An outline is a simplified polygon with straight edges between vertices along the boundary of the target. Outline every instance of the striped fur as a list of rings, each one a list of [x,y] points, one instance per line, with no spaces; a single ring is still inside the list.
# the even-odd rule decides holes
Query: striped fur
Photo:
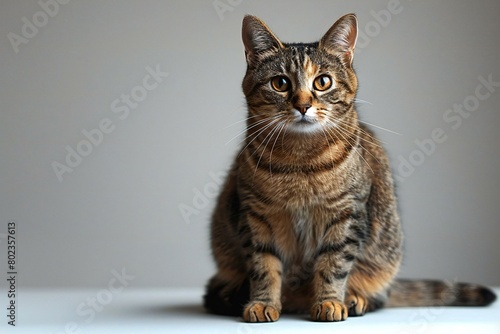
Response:
[[[357,35],[357,19],[352,13],[339,19],[318,43],[306,44],[289,44],[281,42],[257,17],[247,16],[243,22],[243,39],[248,67],[243,83],[248,109],[246,140],[229,173],[214,211],[211,227],[211,245],[218,270],[207,286],[204,305],[214,313],[240,315],[249,322],[277,321],[283,310],[294,312],[309,312],[314,321],[341,321],[350,316],[358,316],[382,306],[461,305],[485,305],[495,300],[491,290],[478,286],[429,281],[412,282],[395,280],[402,258],[402,235],[388,159],[380,144],[367,127],[360,125],[355,108],[357,79],[351,64]]]

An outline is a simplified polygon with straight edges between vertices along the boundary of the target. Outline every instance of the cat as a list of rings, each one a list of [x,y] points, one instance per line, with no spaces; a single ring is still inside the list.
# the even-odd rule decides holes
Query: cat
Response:
[[[247,67],[242,86],[248,109],[246,139],[227,176],[213,213],[211,225],[211,246],[218,272],[208,281],[203,305],[212,313],[241,316],[245,322],[272,322],[278,320],[282,312],[308,312],[313,321],[344,321],[349,316],[359,316],[384,306],[483,306],[492,303],[497,296],[489,289],[480,285],[439,281],[413,281],[394,279],[402,262],[403,237],[389,162],[386,153],[372,132],[358,120],[355,104],[358,82],[352,63],[357,36],[357,17],[353,14],[347,14],[336,21],[318,43],[285,43],[279,40],[261,20],[253,16],[244,16],[242,31]]]

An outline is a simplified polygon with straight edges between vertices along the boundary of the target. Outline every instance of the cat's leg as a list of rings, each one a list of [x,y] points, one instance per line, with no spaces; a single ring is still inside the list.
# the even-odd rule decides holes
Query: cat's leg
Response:
[[[252,260],[254,266],[250,274],[250,301],[246,306],[243,315],[243,319],[248,322],[273,322],[278,320],[281,312],[281,271],[282,265],[280,260],[273,255],[269,254],[256,254]]]
[[[317,321],[342,321],[346,319],[348,315],[348,308],[344,301],[346,293],[347,281],[355,259],[359,251],[361,243],[358,222],[350,216],[346,219],[335,220],[328,224],[325,230],[324,240],[315,257],[315,261],[313,281],[313,286],[315,291],[313,305],[311,309],[311,319]]]
[[[243,312],[243,319],[247,322],[273,322],[278,320],[282,309],[281,300],[282,272],[282,262],[271,238],[272,234],[269,224],[264,217],[259,217],[256,215],[248,215],[247,221],[252,232],[250,238],[244,244],[247,254],[247,262],[248,276],[250,284],[250,300]]]
[[[318,259],[313,280],[313,284],[315,292],[314,297],[314,303],[311,309],[311,319],[317,321],[342,321],[346,319],[348,315],[348,309],[344,303],[346,279],[349,269],[347,264],[339,264],[337,260],[336,254],[321,254]]]

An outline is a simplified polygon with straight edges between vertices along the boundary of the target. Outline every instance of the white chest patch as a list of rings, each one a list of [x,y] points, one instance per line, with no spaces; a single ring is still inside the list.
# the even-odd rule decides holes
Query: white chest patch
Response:
[[[306,213],[301,213],[295,217],[294,224],[294,230],[296,238],[297,255],[303,260],[307,260],[311,259],[315,252],[317,247],[316,246],[317,242],[315,232],[311,221],[309,217]]]

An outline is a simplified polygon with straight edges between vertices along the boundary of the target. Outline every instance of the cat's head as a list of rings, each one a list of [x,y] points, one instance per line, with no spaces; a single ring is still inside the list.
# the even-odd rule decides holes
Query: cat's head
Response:
[[[255,128],[262,128],[269,123],[280,124],[288,132],[306,134],[324,132],[325,127],[335,127],[345,121],[344,119],[354,112],[354,102],[357,89],[357,81],[352,65],[353,55],[357,37],[357,20],[355,14],[349,14],[340,18],[317,43],[285,43],[279,40],[261,20],[253,16],[246,16],[243,21],[242,34],[247,64],[247,70],[243,83],[243,90],[247,100],[250,124],[262,123]]]

